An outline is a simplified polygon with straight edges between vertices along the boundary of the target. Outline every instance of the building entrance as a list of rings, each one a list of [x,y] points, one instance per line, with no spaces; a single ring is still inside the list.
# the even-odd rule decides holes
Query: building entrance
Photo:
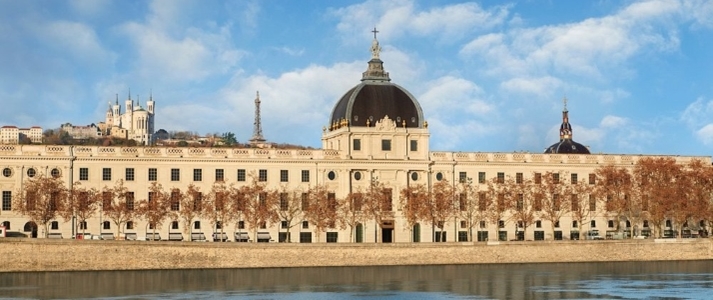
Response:
[[[393,235],[394,233],[394,221],[392,220],[382,221],[382,227],[381,225],[382,231],[382,236],[381,234],[382,239],[381,243],[392,243],[394,239]]]

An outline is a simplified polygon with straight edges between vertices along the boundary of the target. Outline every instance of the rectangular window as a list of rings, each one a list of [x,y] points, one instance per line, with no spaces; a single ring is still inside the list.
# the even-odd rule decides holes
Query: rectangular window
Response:
[[[280,204],[280,210],[283,211],[287,211],[288,209],[288,194],[286,193],[281,193],[279,194]]]
[[[126,206],[127,210],[134,210],[134,192],[126,192],[125,197],[126,202]]]
[[[578,183],[578,177],[576,173],[572,173],[571,176],[571,184],[575,185],[576,184]]]
[[[5,211],[10,211],[12,208],[12,192],[10,191],[3,191],[2,194],[2,210]]]
[[[518,194],[517,197],[516,205],[516,209],[519,211],[523,210],[524,206],[524,195],[522,194]]]
[[[180,170],[177,168],[172,168],[171,171],[171,181],[180,181]]]
[[[383,201],[384,201],[381,206],[381,210],[384,211],[392,211],[393,209],[392,189],[390,188],[385,188],[383,194]]]
[[[418,151],[418,141],[416,140],[411,140],[410,143],[410,151],[414,152],[417,151]]]
[[[171,224],[171,229],[175,230],[179,229],[179,223],[177,221],[173,221]]]
[[[304,229],[308,229],[309,227],[309,222],[307,221],[303,221],[302,224],[302,228]]]
[[[199,229],[197,230],[201,229],[201,225],[200,221],[195,221],[194,224],[194,229]]]
[[[478,202],[478,210],[482,212],[486,210],[487,208],[487,196],[485,192],[479,192],[478,197],[479,197]]]
[[[148,171],[148,180],[151,181],[157,181],[157,169],[155,168],[149,168]]]
[[[553,194],[552,197],[552,207],[554,210],[555,211],[560,211],[560,203],[559,194]]]
[[[215,180],[216,182],[220,182],[224,181],[224,169],[216,169],[215,172]]]
[[[309,200],[308,193],[302,193],[301,196],[301,207],[303,211],[307,211],[309,208]]]
[[[459,210],[462,211],[466,211],[468,205],[467,204],[467,193],[460,193],[459,196]]]
[[[102,192],[102,209],[106,211],[111,210],[112,208],[113,193],[111,192],[106,191]]]
[[[85,221],[81,221],[83,222],[79,222],[79,226],[80,228],[78,229],[83,230],[84,230],[88,229],[87,224],[87,222]]]
[[[267,180],[267,170],[265,169],[260,169],[259,172],[259,181],[262,182],[266,182]]]
[[[88,168],[80,168],[79,171],[79,180],[84,181],[88,180],[89,175]]]
[[[541,173],[536,173],[535,172],[534,177],[535,184],[541,184]]]
[[[238,224],[238,229],[245,229],[245,222],[243,221],[239,221]]]
[[[111,229],[111,225],[109,224],[112,224],[108,221],[104,221],[103,224],[103,229],[107,230]]]
[[[102,180],[105,181],[111,181],[111,168],[103,168],[102,171]]]
[[[590,185],[594,185],[596,182],[596,174],[592,173],[590,174],[589,175],[589,183]]]
[[[555,184],[559,184],[560,180],[560,178],[559,173],[553,173],[552,175],[553,183]]]
[[[175,189],[171,191],[170,198],[171,211],[179,211],[180,207],[180,191],[176,189]]]
[[[302,170],[301,173],[301,181],[304,182],[308,182],[310,181],[309,170]]]
[[[516,183],[518,184],[522,184],[523,182],[523,173],[516,173]]]
[[[391,140],[385,139],[384,138],[381,142],[382,146],[382,151],[391,151]]]
[[[589,195],[589,211],[596,211],[596,197],[595,199],[594,195]]]
[[[484,172],[479,172],[478,175],[478,183],[483,184],[486,182],[486,173]]]
[[[571,200],[570,198],[571,206],[571,211],[574,212],[578,212],[580,207],[579,199],[577,194],[571,194]]]
[[[467,180],[467,172],[459,172],[459,182],[461,183],[465,183]]]
[[[194,169],[193,172],[193,181],[202,181],[202,169]]]
[[[312,241],[312,236],[311,232],[300,232],[300,243],[311,243]]]
[[[237,181],[242,182],[246,181],[246,173],[245,169],[238,169],[237,172]]]
[[[326,242],[329,243],[336,243],[338,240],[338,232],[327,232],[326,235]]]
[[[353,150],[356,151],[360,151],[361,149],[361,140],[359,139],[354,139],[353,142]]]
[[[280,170],[280,182],[288,182],[288,170]]]
[[[534,195],[534,199],[533,208],[535,211],[541,211],[542,209],[542,195],[538,193]]]
[[[505,177],[504,172],[498,172],[497,175],[497,182],[500,183],[504,183],[505,179]]]
[[[134,168],[126,168],[125,171],[125,181],[134,181]]]

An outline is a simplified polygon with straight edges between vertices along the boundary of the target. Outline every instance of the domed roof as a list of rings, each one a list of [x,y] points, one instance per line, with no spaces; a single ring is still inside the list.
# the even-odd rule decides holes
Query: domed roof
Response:
[[[337,103],[332,111],[331,120],[331,124],[345,120],[349,121],[349,126],[359,126],[366,127],[370,125],[374,126],[375,122],[382,119],[387,116],[396,122],[398,127],[421,128],[423,121],[423,114],[420,105],[412,95],[405,89],[395,84],[388,82],[377,82],[365,81],[346,92]]]
[[[585,146],[570,139],[564,139],[559,142],[552,145],[545,150],[545,153],[556,153],[577,154],[590,154],[589,149]]]
[[[572,138],[572,127],[569,122],[568,116],[568,112],[566,104],[568,99],[564,98],[564,108],[562,112],[562,123],[560,127],[560,141],[552,145],[545,150],[545,154],[555,153],[578,154],[590,154],[588,147],[576,142]]]
[[[381,49],[375,35],[371,46],[372,58],[369,62],[367,71],[363,73],[362,82],[345,93],[335,105],[332,112],[330,124],[341,124],[346,123],[350,126],[356,126],[365,127],[374,126],[376,122],[388,116],[389,119],[394,120],[399,127],[418,128],[423,128],[423,113],[419,103],[407,90],[400,86],[390,82],[389,73],[383,70],[383,61],[378,57]]]

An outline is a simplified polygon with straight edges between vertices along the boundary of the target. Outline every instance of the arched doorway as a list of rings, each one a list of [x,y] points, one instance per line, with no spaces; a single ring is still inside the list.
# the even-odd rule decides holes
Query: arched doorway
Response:
[[[31,221],[28,221],[24,226],[23,231],[30,234],[28,235],[32,238],[37,238],[37,226],[35,222]]]
[[[412,232],[413,236],[412,237],[412,241],[416,243],[419,242],[420,242],[420,225],[421,224],[417,223],[415,224],[414,224]]]
[[[363,225],[360,223],[358,223],[356,227],[356,243],[363,243],[363,239],[364,231]]]

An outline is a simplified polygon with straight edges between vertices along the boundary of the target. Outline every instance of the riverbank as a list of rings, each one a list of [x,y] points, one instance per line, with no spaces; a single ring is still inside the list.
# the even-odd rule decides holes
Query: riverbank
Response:
[[[687,260],[713,260],[713,239],[596,241],[558,241],[479,243],[419,243],[397,244],[292,244],[165,242],[149,242],[82,240],[18,239],[0,239],[0,272],[118,270],[229,268],[315,267],[336,266],[364,266],[525,263]]]

